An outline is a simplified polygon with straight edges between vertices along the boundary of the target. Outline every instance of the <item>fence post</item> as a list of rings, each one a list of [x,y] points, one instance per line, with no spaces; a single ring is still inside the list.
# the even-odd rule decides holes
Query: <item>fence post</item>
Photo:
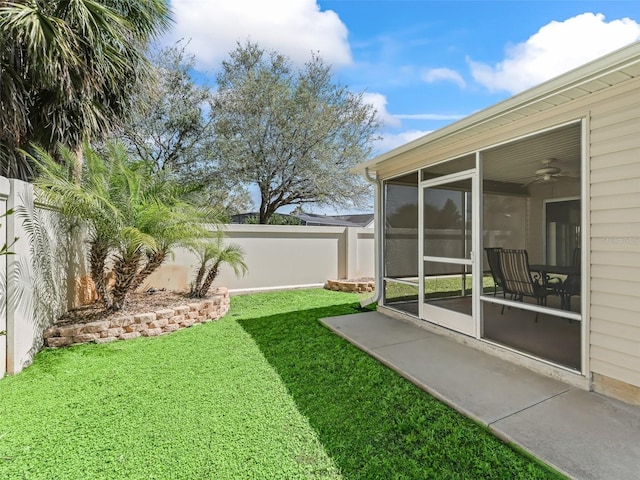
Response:
[[[346,248],[347,252],[346,259],[346,279],[352,279],[356,276],[358,269],[358,235],[357,228],[353,227],[346,227]]]
[[[0,286],[0,332],[6,332],[7,326],[7,255],[0,258],[0,278],[2,283]],[[0,215],[5,214],[7,210],[7,202],[11,187],[8,180],[4,177],[0,177]],[[7,338],[6,334],[0,334],[0,379],[6,374],[7,351]],[[7,219],[5,216],[0,223],[0,243],[5,242],[9,246],[11,242],[8,240],[7,229]]]
[[[15,213],[7,218],[7,233],[6,238],[12,240],[18,238],[12,249],[12,254],[7,256],[7,268],[6,273],[7,287],[6,291],[7,305],[6,311],[7,333],[7,362],[6,369],[9,374],[14,374],[18,373],[31,362],[36,335],[34,318],[33,277],[30,245],[23,219]],[[6,206],[15,212],[20,210],[21,206],[31,212],[33,208],[33,185],[14,179],[10,179],[11,190]],[[24,204],[27,199],[31,200],[28,204]]]

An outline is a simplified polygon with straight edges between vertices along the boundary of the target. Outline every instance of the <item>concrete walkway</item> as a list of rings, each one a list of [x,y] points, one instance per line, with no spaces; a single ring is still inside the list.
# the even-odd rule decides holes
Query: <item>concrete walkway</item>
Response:
[[[414,325],[376,312],[321,319],[327,327],[455,409],[485,425],[499,437],[514,443],[571,478],[580,479],[631,480],[640,478],[640,409],[595,393],[584,391],[510,363]]]

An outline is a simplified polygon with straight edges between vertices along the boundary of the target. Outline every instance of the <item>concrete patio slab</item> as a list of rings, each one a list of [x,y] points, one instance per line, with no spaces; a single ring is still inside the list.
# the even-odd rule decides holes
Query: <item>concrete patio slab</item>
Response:
[[[559,466],[576,478],[585,479],[627,479],[640,478],[640,409],[628,405],[592,392],[572,390],[564,394],[550,399],[495,423],[492,427],[515,441],[537,457],[543,459],[548,463]]]
[[[571,478],[593,480],[633,479],[640,478],[640,409],[594,393],[577,389],[562,382],[541,375],[445,337],[428,331],[410,323],[374,312],[321,319],[326,326],[452,407],[486,425],[500,437],[518,445]]]
[[[330,322],[330,328],[353,343],[368,349],[377,348],[381,346],[399,344],[424,338],[433,335],[428,332],[405,322],[401,322],[376,312],[370,312],[370,314],[355,314],[321,320]]]
[[[566,391],[571,388],[562,382],[541,376],[523,368],[436,334],[431,334],[430,338],[401,345],[391,345],[374,349],[375,354],[385,359],[394,369],[407,373],[428,391],[436,392],[472,418],[487,425]]]

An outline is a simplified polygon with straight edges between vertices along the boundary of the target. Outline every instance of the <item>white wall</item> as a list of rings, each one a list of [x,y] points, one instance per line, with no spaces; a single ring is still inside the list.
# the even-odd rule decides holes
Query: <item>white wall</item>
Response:
[[[589,167],[590,239],[590,305],[591,313],[590,350],[591,370],[594,375],[594,390],[640,404],[640,173],[640,77],[628,82],[625,89],[616,89],[601,98],[591,106],[589,149],[591,156]]]
[[[7,204],[8,208],[14,210],[13,214],[7,217],[7,232],[6,240],[8,244],[17,239],[11,248],[12,254],[6,256],[7,266],[6,298],[7,304],[7,360],[6,367],[8,373],[17,373],[31,361],[29,353],[34,346],[36,334],[34,321],[35,313],[33,298],[33,287],[30,281],[33,276],[32,269],[32,260],[29,242],[23,219],[16,213],[20,207],[33,208],[33,203],[24,206],[24,201],[31,191],[32,201],[32,187],[27,183],[9,180],[11,187]]]
[[[14,212],[0,221],[0,243],[11,245],[10,254],[0,258],[0,330],[6,330],[6,335],[0,336],[0,378],[6,373],[16,374],[32,362],[33,357],[41,347],[43,331],[65,310],[67,293],[66,284],[66,253],[68,242],[58,216],[55,212],[34,206],[33,185],[21,181],[0,177],[0,215],[11,208]]]
[[[247,275],[237,278],[229,266],[223,267],[214,285],[227,287],[231,290],[253,290],[320,285],[329,279],[374,277],[374,248],[373,231],[367,228],[249,225],[230,225],[225,229],[226,241],[239,244],[245,250],[245,260],[249,268]],[[155,273],[150,276],[143,289],[151,287],[183,290],[188,289],[198,266],[198,259],[191,252],[181,249]]]

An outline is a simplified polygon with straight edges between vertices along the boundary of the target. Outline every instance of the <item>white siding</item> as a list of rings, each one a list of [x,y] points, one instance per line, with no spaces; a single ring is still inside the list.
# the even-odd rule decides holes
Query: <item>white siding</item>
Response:
[[[590,336],[590,367],[593,372],[640,387],[640,82],[636,81],[636,89],[597,102],[591,107],[590,128],[590,184],[591,223]]]

